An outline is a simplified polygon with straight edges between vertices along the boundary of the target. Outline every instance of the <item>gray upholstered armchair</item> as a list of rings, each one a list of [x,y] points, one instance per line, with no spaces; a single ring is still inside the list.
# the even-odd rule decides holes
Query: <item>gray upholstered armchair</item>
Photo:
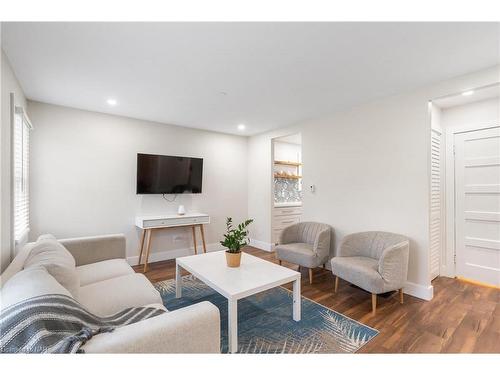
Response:
[[[376,313],[377,294],[399,290],[400,303],[404,303],[402,289],[407,278],[409,251],[409,239],[401,235],[387,232],[372,231],[351,234],[344,237],[339,246],[337,256],[331,260],[332,272],[335,276],[335,292],[337,292],[339,277],[355,285],[372,293],[372,313]]]
[[[279,243],[274,250],[279,263],[285,261],[305,267],[309,268],[309,280],[312,285],[312,269],[322,265],[324,267],[329,257],[331,234],[331,227],[326,224],[311,222],[302,222],[286,227],[282,232],[279,239]]]

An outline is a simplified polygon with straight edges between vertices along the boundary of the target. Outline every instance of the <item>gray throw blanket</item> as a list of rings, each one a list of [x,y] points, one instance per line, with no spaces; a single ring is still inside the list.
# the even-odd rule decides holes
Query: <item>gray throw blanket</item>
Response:
[[[99,333],[111,331],[115,328],[130,324],[162,314],[164,310],[148,307],[128,308],[114,315],[105,317],[99,317],[89,312],[71,297],[57,294],[51,294],[31,298],[8,307],[0,313],[0,353],[83,353],[81,346],[93,336]]]

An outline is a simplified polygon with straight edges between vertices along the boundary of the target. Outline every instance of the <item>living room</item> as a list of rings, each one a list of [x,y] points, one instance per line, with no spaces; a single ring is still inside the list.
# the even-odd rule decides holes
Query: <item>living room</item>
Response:
[[[0,344],[3,353],[213,353],[242,354],[469,353],[499,353],[500,271],[499,160],[500,36],[497,22],[8,22],[1,22],[2,54],[1,181],[1,259],[2,330]],[[46,314],[57,316],[47,323]]]

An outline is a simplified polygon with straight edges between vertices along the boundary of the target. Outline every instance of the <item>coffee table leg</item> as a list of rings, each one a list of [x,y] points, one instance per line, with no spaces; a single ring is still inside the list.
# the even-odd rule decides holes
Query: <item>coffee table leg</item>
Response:
[[[238,351],[238,347],[237,318],[238,317],[237,310],[237,299],[228,299],[228,347],[230,353],[235,353]]]
[[[301,319],[301,290],[300,277],[293,282],[293,320],[296,321],[300,321]]]
[[[182,284],[181,267],[176,262],[176,298],[181,298],[182,296]]]

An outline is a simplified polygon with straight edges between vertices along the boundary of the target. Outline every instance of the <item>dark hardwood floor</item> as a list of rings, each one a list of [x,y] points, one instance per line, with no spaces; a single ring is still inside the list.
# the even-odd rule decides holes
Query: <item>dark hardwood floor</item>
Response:
[[[309,285],[307,270],[302,271],[302,295],[338,312],[357,320],[380,331],[379,335],[359,351],[363,353],[500,353],[500,290],[479,286],[454,279],[442,277],[438,278],[433,282],[434,290],[434,299],[428,302],[406,295],[403,306],[399,303],[397,293],[378,298],[377,314],[372,317],[370,294],[343,281],[339,282],[339,293],[333,294],[334,279],[330,271],[318,267],[314,272],[313,284]],[[175,260],[160,262],[152,263],[146,275],[151,282],[175,278]],[[275,263],[274,254],[253,248],[247,247],[244,251]],[[294,265],[284,263],[283,265],[296,269]],[[142,272],[142,267],[135,267],[136,272]],[[285,286],[291,289],[291,284]]]

